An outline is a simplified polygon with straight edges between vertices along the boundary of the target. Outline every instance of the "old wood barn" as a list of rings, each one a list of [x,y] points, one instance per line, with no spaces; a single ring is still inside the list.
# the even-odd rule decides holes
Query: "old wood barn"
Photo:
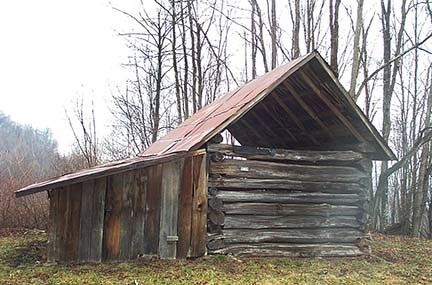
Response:
[[[316,51],[272,71],[230,92],[202,109],[136,157],[109,163],[28,186],[15,192],[17,197],[48,190],[50,202],[48,260],[64,262],[94,262],[132,259],[142,256],[154,256],[167,259],[197,257],[207,254],[231,254],[243,256],[358,256],[369,250],[364,243],[369,193],[371,185],[371,161],[396,159],[375,128],[356,105],[338,81],[327,64]],[[228,132],[234,137],[238,145],[223,144],[220,134]]]

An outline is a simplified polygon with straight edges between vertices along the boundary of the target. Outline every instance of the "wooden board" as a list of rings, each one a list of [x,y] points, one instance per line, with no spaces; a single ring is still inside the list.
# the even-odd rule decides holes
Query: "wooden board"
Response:
[[[184,160],[180,159],[163,165],[161,193],[160,227],[159,238],[159,254],[161,259],[175,259],[177,254],[176,253],[177,244],[175,239],[179,237],[177,236],[178,216],[178,199],[180,184],[180,176],[182,173],[182,169]]]
[[[192,217],[191,242],[191,248],[190,257],[198,257],[203,256],[206,252],[206,240],[207,208],[207,183],[208,179],[207,162],[207,156],[205,154],[193,157],[193,175],[194,185],[193,194]]]
[[[277,256],[280,257],[314,257],[318,256],[327,257],[350,257],[362,255],[363,253],[356,245],[352,244],[303,244],[281,243],[260,243],[256,244],[234,244],[219,250],[212,251],[213,254],[234,254],[235,256],[254,257],[252,256],[267,257]]]
[[[358,161],[365,158],[365,155],[361,153],[353,151],[316,151],[298,150],[276,149],[246,146],[236,146],[225,144],[211,144],[207,146],[208,152],[218,152],[230,156],[242,157],[250,159],[267,160],[272,160],[295,161],[303,163],[306,162],[321,162],[326,161],[339,162],[349,162]]]
[[[226,214],[238,214],[261,215],[273,215],[277,216],[284,215],[303,216],[307,215],[318,216],[330,216],[334,215],[349,216],[355,216],[361,214],[362,210],[355,206],[347,206],[323,204],[312,204],[308,205],[302,204],[289,204],[267,203],[228,203],[224,204],[223,209]]]
[[[106,196],[105,209],[104,235],[103,242],[103,260],[116,260],[119,258],[120,248],[121,220],[121,213],[123,198],[122,200],[123,178],[123,174],[116,174],[108,177],[108,184]]]
[[[317,192],[313,193],[285,191],[277,191],[273,192],[265,191],[225,191],[218,191],[216,197],[220,199],[224,202],[246,202],[269,203],[305,204],[320,204],[343,205],[356,205],[366,200],[362,197],[356,194],[335,194],[321,193]]]
[[[148,188],[146,203],[146,211],[144,225],[144,255],[158,255],[159,243],[159,233],[160,213],[161,193],[162,171],[162,164],[153,166],[148,169],[149,173]]]
[[[323,228],[332,227],[355,228],[359,228],[361,224],[360,223],[355,216],[278,216],[242,215],[225,215],[224,222],[224,229],[266,229],[270,228],[274,229],[287,228]]]
[[[69,205],[68,201],[70,192],[68,187],[65,189],[58,189],[58,203],[56,219],[55,223],[56,223],[56,241],[57,248],[55,256],[56,261],[65,261],[66,251],[66,239],[67,239],[66,235],[68,228],[69,219],[67,218],[70,216],[69,211]]]
[[[78,261],[78,250],[80,235],[80,215],[81,203],[82,183],[78,183],[70,186],[68,190],[69,194],[68,205],[69,203],[68,209],[69,208],[67,219],[68,219],[68,226],[66,232],[66,253],[64,259],[65,261],[72,262]]]
[[[93,206],[94,180],[89,180],[82,183],[83,186],[81,198],[80,223],[80,236],[78,250],[78,261],[87,261],[90,259],[91,249],[91,237],[93,225],[92,226]]]
[[[215,178],[209,177],[209,187],[228,188],[235,188],[243,190],[241,191],[246,191],[254,189],[270,189],[293,190],[297,190],[307,192],[339,193],[354,193],[365,192],[366,186],[359,185],[358,183],[349,183],[327,182],[319,182],[274,178],[263,178],[265,179],[251,178],[246,179],[244,178]]]
[[[57,230],[57,219],[58,213],[59,193],[58,189],[50,190],[50,197],[49,220],[48,227],[48,241],[47,256],[48,262],[55,262],[58,258],[58,237],[56,236]]]
[[[145,208],[147,192],[148,178],[148,169],[147,168],[139,170],[136,170],[135,178],[135,182],[133,197],[133,212],[132,227],[131,248],[131,252],[130,257],[135,258],[139,256],[144,254],[144,230],[145,214],[146,210]]]
[[[260,243],[264,242],[297,243],[330,243],[328,242],[337,243],[354,243],[359,239],[364,238],[364,233],[356,229],[330,228],[319,228],[307,229],[301,228],[303,229],[224,229],[223,234],[221,237],[225,243]]]
[[[185,259],[188,255],[190,249],[191,237],[192,206],[193,184],[193,161],[192,157],[186,157],[184,161],[182,174],[181,177],[181,184],[179,192],[178,221],[178,231],[177,254],[177,259]]]
[[[103,238],[104,228],[105,206],[105,199],[107,188],[107,177],[103,177],[95,179],[93,191],[92,204],[91,202],[92,210],[91,223],[92,227],[91,231],[90,252],[89,256],[88,261],[95,262],[100,262],[102,259],[102,252]]]
[[[226,177],[261,178],[282,178],[296,180],[301,180],[321,182],[358,182],[362,178],[366,178],[367,174],[353,167],[333,166],[315,166],[309,165],[287,164],[263,161],[241,160],[235,160],[232,159],[219,162],[214,162],[210,164],[210,172],[213,174],[219,174]]]
[[[120,210],[120,237],[119,260],[126,260],[130,258],[131,248],[132,229],[133,223],[133,197],[135,190],[136,186],[135,181],[135,171],[130,171],[123,173],[122,186],[121,192],[122,206]]]

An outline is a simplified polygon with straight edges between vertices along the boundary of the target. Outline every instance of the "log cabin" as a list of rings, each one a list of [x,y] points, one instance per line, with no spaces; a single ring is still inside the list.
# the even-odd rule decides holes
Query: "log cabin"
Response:
[[[47,190],[50,202],[48,238],[48,260],[59,262],[97,262],[134,259],[138,257],[154,257],[164,259],[180,259],[201,257],[207,254],[230,254],[238,256],[331,257],[358,256],[370,251],[364,242],[368,217],[368,200],[370,195],[372,160],[393,160],[395,156],[378,132],[347,93],[319,53],[315,51],[275,69],[222,96],[196,113],[135,157],[108,163],[31,185],[15,192],[17,197]],[[228,133],[235,139],[236,144],[222,143],[222,133]]]

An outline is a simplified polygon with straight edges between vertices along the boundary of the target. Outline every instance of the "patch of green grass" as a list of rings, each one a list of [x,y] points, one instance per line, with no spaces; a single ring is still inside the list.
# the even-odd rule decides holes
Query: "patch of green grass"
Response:
[[[375,235],[372,243],[373,255],[358,258],[312,259],[284,258],[234,258],[226,256],[210,256],[194,260],[181,261],[141,260],[117,263],[70,265],[45,264],[46,240],[46,234],[41,232],[30,232],[23,234],[7,237],[0,237],[0,284],[411,284],[432,284],[432,241],[392,236]]]

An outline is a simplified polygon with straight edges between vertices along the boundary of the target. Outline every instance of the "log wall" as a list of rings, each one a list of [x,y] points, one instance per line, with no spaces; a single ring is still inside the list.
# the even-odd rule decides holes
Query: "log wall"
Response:
[[[349,151],[330,152],[278,150],[248,147],[235,147],[228,145],[209,145],[210,165],[209,172],[208,252],[216,254],[230,254],[246,256],[355,256],[369,250],[364,242],[370,180],[371,162],[361,153]]]
[[[206,252],[207,170],[206,154],[199,154],[144,168],[128,171],[59,188],[50,191],[50,210],[48,256],[50,262],[95,262],[132,259],[142,256],[153,256],[168,259],[202,256]]]

